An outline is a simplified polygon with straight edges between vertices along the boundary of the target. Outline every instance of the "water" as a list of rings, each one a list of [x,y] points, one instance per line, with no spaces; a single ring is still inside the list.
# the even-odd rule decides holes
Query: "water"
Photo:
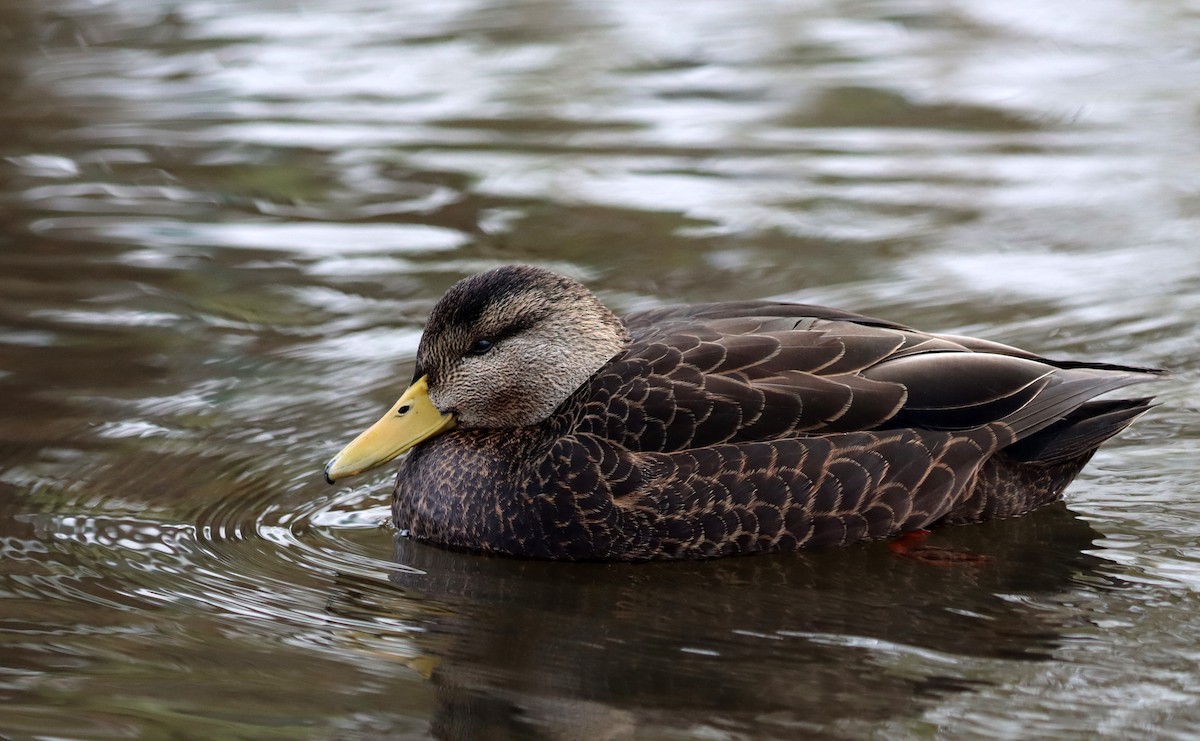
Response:
[[[0,9],[0,732],[6,738],[374,739],[379,738],[1191,738],[1200,732],[1200,438],[1196,431],[1200,297],[1200,6],[1195,2],[956,2],[378,2],[9,0]],[[931,328],[1009,341],[1047,354],[1171,367],[1159,407],[1101,452],[1069,493],[1068,503],[1021,519],[939,532],[933,542],[990,556],[983,564],[940,569],[894,557],[882,543],[817,553],[648,566],[533,563],[452,553],[396,538],[388,528],[389,472],[334,489],[320,481],[324,460],[396,398],[409,375],[423,316],[445,288],[466,273],[511,261],[537,262],[583,278],[620,311],[682,301],[780,297],[839,306]]]

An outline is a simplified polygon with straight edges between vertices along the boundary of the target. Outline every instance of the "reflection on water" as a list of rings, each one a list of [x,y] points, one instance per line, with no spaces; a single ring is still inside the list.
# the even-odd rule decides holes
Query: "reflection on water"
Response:
[[[1052,507],[1023,523],[995,523],[966,538],[955,532],[945,540],[981,548],[995,566],[944,568],[898,558],[882,545],[842,552],[648,566],[526,563],[449,553],[399,538],[396,562],[411,568],[391,575],[399,593],[370,592],[351,582],[331,608],[340,615],[393,614],[402,603],[418,601],[430,612],[420,623],[426,633],[413,638],[436,692],[434,728],[447,738],[569,738],[579,722],[595,723],[592,738],[619,737],[633,728],[645,733],[694,733],[703,728],[768,737],[816,729],[841,729],[850,736],[882,721],[917,717],[935,698],[990,682],[985,666],[996,660],[1049,660],[1066,631],[1085,622],[1063,611],[1040,609],[1029,602],[1071,590],[1108,590],[1118,582],[1106,575],[1102,559],[1083,553],[1098,534],[1060,507]],[[954,607],[933,603],[928,597],[954,594]]]
[[[1200,7],[1193,1],[1106,4],[859,2],[354,2],[14,0],[0,8],[0,583],[0,733],[13,738],[792,738],[796,737],[1187,738],[1200,726],[1200,649],[1192,630],[1200,585],[1200,505],[1195,501],[1200,200],[1196,182]],[[350,490],[325,487],[320,463],[400,392],[429,306],[463,274],[513,260],[535,262],[582,277],[618,310],[673,302],[783,296],[1016,343],[1048,354],[1110,359],[1176,370],[1159,407],[1101,453],[1070,491],[1071,503],[1024,519],[938,533],[940,543],[992,556],[986,564],[941,569],[896,558],[879,544],[821,553],[654,566],[541,564],[452,553],[398,540],[387,528],[388,474]]]

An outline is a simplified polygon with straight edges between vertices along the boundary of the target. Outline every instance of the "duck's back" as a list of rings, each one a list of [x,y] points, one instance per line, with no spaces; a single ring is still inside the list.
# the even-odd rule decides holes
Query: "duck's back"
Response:
[[[594,375],[588,391],[590,417],[584,430],[617,441],[632,450],[669,452],[717,444],[908,427],[940,431],[964,430],[1006,420],[1061,383],[1070,383],[1077,405],[1096,395],[1151,378],[1157,371],[1115,365],[1052,361],[1013,347],[985,340],[920,332],[900,324],[818,306],[763,302],[659,308],[625,317],[632,335],[630,347]],[[1067,401],[1052,410],[1065,415],[1073,406]]]

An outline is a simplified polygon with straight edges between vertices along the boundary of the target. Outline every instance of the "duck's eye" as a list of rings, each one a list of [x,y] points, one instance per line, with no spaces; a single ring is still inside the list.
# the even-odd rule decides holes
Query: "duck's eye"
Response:
[[[493,339],[481,338],[475,341],[468,350],[468,353],[474,355],[482,355],[487,353],[494,345]]]

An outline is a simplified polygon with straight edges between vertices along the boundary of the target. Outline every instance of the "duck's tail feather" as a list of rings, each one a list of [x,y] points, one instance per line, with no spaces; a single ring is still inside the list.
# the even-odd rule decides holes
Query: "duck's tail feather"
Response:
[[[1024,460],[1061,460],[1095,447],[1125,427],[1150,406],[1150,398],[1092,401],[1097,396],[1138,383],[1160,380],[1160,375],[1130,370],[1113,370],[1093,368],[1061,369],[1049,377],[1049,381],[1030,402],[999,422],[1013,435],[1014,442],[1006,447],[1008,452],[1023,451]]]
[[[1153,406],[1152,396],[1133,399],[1120,399],[1087,402],[1060,420],[1006,448],[1005,452],[1017,461],[1046,464],[1060,463],[1094,451],[1097,447],[1129,426],[1135,419]]]

